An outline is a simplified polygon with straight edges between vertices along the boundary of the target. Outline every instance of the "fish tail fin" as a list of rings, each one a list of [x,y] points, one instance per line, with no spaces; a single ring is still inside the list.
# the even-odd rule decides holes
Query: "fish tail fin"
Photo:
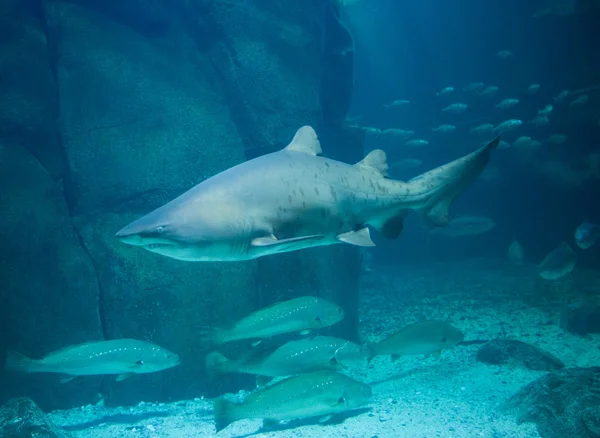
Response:
[[[6,356],[5,369],[9,371],[15,371],[27,373],[32,372],[36,361],[26,356],[15,351],[8,351]]]
[[[449,208],[455,199],[463,193],[477,178],[481,174],[489,160],[492,152],[499,145],[500,135],[474,152],[418,176],[408,181],[410,192],[414,194],[423,193],[423,199],[421,204],[414,208],[436,226],[447,226],[449,221]]]
[[[224,429],[230,424],[236,421],[241,418],[237,418],[236,409],[238,404],[227,400],[222,397],[218,397],[214,402],[214,414],[216,433]]]
[[[199,327],[199,333],[201,344],[207,346],[218,345],[222,344],[226,342],[225,335],[225,330],[219,328],[211,327]]]
[[[206,356],[205,361],[205,367],[207,374],[211,377],[215,377],[221,374],[231,372],[232,364],[233,362],[222,354],[216,351],[213,351]]]

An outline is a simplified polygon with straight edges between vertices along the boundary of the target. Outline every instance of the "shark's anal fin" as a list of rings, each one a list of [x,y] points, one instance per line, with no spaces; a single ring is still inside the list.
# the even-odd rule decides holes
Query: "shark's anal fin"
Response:
[[[313,128],[309,126],[302,126],[296,133],[292,141],[284,150],[298,152],[313,156],[320,155],[322,151],[318,137]]]
[[[373,171],[375,171],[379,176],[387,177],[389,168],[387,161],[386,153],[383,150],[377,149],[370,152],[364,159],[359,162],[355,164],[355,166]]]
[[[367,227],[365,227],[357,231],[351,231],[343,233],[337,236],[337,238],[339,241],[358,246],[365,247],[372,247],[376,244],[371,240],[369,230]]]
[[[387,220],[379,230],[384,237],[390,239],[394,239],[398,238],[401,233],[403,229],[403,222],[405,218],[405,214],[401,214],[393,217]]]

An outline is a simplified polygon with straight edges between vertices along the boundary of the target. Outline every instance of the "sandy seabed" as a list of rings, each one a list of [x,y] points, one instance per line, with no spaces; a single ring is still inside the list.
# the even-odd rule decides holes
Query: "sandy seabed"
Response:
[[[479,345],[470,345],[443,352],[441,358],[415,356],[402,358],[394,363],[389,357],[376,357],[366,369],[350,371],[349,375],[373,386],[373,397],[368,410],[332,425],[310,424],[292,428],[293,422],[276,431],[261,431],[262,420],[243,420],[229,426],[217,435],[214,428],[212,402],[204,399],[155,404],[143,403],[134,407],[108,408],[93,406],[49,413],[50,419],[76,437],[112,438],[119,437],[136,437],[145,438],[233,436],[274,437],[429,438],[438,437],[539,438],[535,425],[530,423],[517,424],[516,418],[502,413],[500,405],[523,386],[545,373],[513,367],[485,365],[477,362],[475,356]],[[561,307],[577,301],[582,289],[591,290],[600,284],[600,272],[576,272],[569,277],[550,284],[540,278],[533,267],[508,267],[504,261],[488,260],[473,260],[423,266],[381,267],[365,273],[362,284],[360,310],[360,336],[365,341],[375,341],[406,324],[426,319],[445,319],[464,331],[466,340],[483,340],[497,338],[517,339],[539,346],[559,357],[567,367],[599,365],[600,361],[600,335],[582,337],[565,332],[559,325]],[[242,390],[236,397],[248,394]]]

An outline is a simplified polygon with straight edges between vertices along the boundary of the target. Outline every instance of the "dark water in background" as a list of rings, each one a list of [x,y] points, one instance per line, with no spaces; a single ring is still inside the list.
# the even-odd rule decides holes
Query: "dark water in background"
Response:
[[[469,129],[478,124],[516,117],[527,121],[563,89],[575,90],[600,84],[600,32],[596,31],[600,13],[575,16],[531,18],[534,8],[522,1],[434,0],[363,0],[349,8],[344,16],[355,40],[354,91],[351,115],[363,115],[362,126],[411,129],[431,141],[430,146],[405,155],[423,160],[424,166],[411,172],[416,174],[458,157],[476,148],[482,139],[468,134]],[[576,190],[559,191],[505,151],[498,151],[491,162],[500,169],[500,179],[490,182],[479,181],[451,207],[451,214],[476,214],[490,217],[498,224],[492,232],[474,238],[429,242],[423,221],[412,213],[399,240],[387,241],[373,231],[375,261],[382,263],[418,263],[467,257],[505,257],[510,240],[517,238],[524,246],[530,260],[539,260],[563,240],[572,242],[575,227],[584,219],[600,223],[600,189],[597,179]],[[78,303],[83,309],[91,296],[82,295],[71,301],[72,291],[42,291],[53,306],[44,309],[44,302],[33,299],[19,308],[24,314],[17,318],[26,335],[9,326],[9,318],[0,318],[0,339],[2,347],[25,348],[25,352],[40,355],[55,347],[93,338],[131,336],[188,347],[199,364],[204,357],[193,332],[179,322],[192,319],[194,327],[207,321],[199,319],[214,311],[201,299],[180,303],[181,297],[213,293],[211,304],[218,301],[220,291],[204,278],[186,283],[187,275],[195,267],[160,261],[160,270],[151,271],[154,277],[167,276],[170,281],[154,295],[137,296],[152,290],[153,282],[140,283],[120,260],[111,264],[114,253],[105,252],[99,257],[105,276],[98,307],[114,319],[112,332],[106,332],[106,320],[99,323],[104,332],[83,324],[79,334],[63,316]],[[555,147],[544,152],[547,158],[576,164],[589,152],[600,152],[600,92],[590,93],[590,110],[574,116],[564,109],[555,109],[550,128],[543,130],[543,138],[555,132],[568,135],[567,148]],[[154,42],[178,32],[173,24],[182,12],[174,8],[143,8],[143,2],[110,3],[99,0],[83,2],[97,13],[127,24],[137,33]],[[121,392],[115,399],[133,403],[146,396],[143,386],[148,388],[147,398],[190,397],[205,389],[201,368],[192,363],[191,372],[174,383],[168,377],[154,376],[154,387],[138,379],[139,386],[114,385],[102,392]],[[327,265],[307,255],[304,264],[295,264],[295,256],[285,255],[279,259],[261,260],[262,270],[278,280],[278,268],[300,275],[304,268],[318,290],[344,288],[321,280],[330,276],[329,269],[353,270],[348,282],[356,286],[354,266]],[[484,101],[436,97],[435,93],[448,85],[460,89],[473,81],[500,86],[498,96]],[[218,37],[199,5],[197,14],[184,23],[197,31],[194,42],[199,52],[209,51]],[[27,393],[44,392],[49,400],[60,399],[76,404],[80,401],[68,387],[52,386],[21,376],[19,382]],[[492,105],[509,96],[522,99],[518,107],[501,117]],[[600,245],[580,254],[579,266],[597,266],[600,259]],[[461,116],[444,115],[440,109],[455,101],[465,101],[471,108]],[[410,99],[410,111],[383,111],[383,105],[397,99]],[[443,123],[456,123],[460,131],[453,134],[433,134],[430,129]],[[325,150],[326,155],[348,161],[355,153],[341,148]],[[129,324],[130,318],[136,321],[140,315],[160,316],[162,325],[143,322]],[[105,379],[102,385],[87,380],[80,399],[87,401],[86,394],[96,391],[95,386],[110,386]],[[178,306],[194,310],[175,322],[170,309]],[[533,98],[524,93],[530,83],[541,83],[541,91]],[[292,132],[287,125],[278,140],[277,148],[289,141]],[[247,159],[276,149],[272,146],[245,152]],[[238,297],[223,293],[232,307],[239,309],[251,302],[237,303]],[[508,48],[515,56],[500,61],[494,53]],[[297,293],[283,281],[273,281],[273,289],[284,288],[289,294]],[[0,317],[11,302],[0,294]],[[265,305],[283,297],[278,291],[265,297]],[[267,290],[270,286],[257,273],[255,283]],[[241,379],[227,378],[228,383],[237,390]],[[389,157],[403,158],[400,150],[388,150]],[[222,285],[231,278],[226,273],[213,284]],[[139,254],[140,260],[153,260],[154,254]],[[117,225],[103,232],[112,238]],[[36,5],[34,15],[41,15],[39,2],[31,0]],[[112,288],[113,277],[119,281],[132,278]],[[246,298],[255,292],[241,287]],[[342,295],[355,300],[355,291]],[[261,5],[277,0],[254,0]],[[177,66],[173,66],[172,76],[178,76]],[[225,99],[239,97],[232,91]],[[60,293],[64,301],[51,298]],[[221,314],[233,317],[228,309]],[[176,183],[168,189],[180,190]],[[65,284],[72,279],[65,274]]]
[[[419,158],[430,168],[477,146],[478,142],[467,131],[485,121],[495,123],[508,118],[520,118],[526,122],[563,89],[574,90],[600,85],[600,34],[597,28],[600,14],[591,13],[567,17],[552,16],[531,18],[535,9],[531,2],[461,0],[450,2],[434,0],[403,2],[380,0],[375,2],[360,2],[347,9],[349,26],[353,33],[356,46],[355,91],[352,114],[365,116],[359,123],[369,126],[411,129],[432,140],[430,146],[406,156]],[[453,213],[478,214],[494,218],[497,228],[483,238],[461,240],[459,251],[467,255],[479,255],[487,252],[503,256],[510,240],[518,238],[532,256],[539,259],[562,240],[572,241],[573,230],[583,219],[600,221],[600,187],[596,181],[577,190],[562,191],[557,190],[501,150],[493,159],[499,166],[501,178],[491,183],[477,183],[454,206]],[[567,111],[556,106],[550,124],[540,137],[562,132],[569,137],[566,144],[545,153],[566,162],[576,162],[587,153],[600,150],[600,112],[597,102],[593,109],[577,114],[577,120]],[[433,254],[422,247],[422,236],[410,235],[416,228],[407,226],[400,244],[381,243],[387,250],[375,254],[407,260],[420,257],[424,261]],[[438,98],[434,93],[449,85],[461,89],[473,81],[499,86],[500,90],[495,97],[481,100],[454,97]],[[461,116],[444,115],[439,110],[453,101],[463,101],[471,107]],[[507,97],[519,97],[521,101],[515,109],[500,115],[493,105]],[[383,112],[383,105],[397,99],[410,99],[410,111]],[[433,135],[430,128],[455,121],[461,133]],[[579,260],[583,265],[597,263],[599,252],[592,249]],[[512,138],[527,134],[536,139],[536,128],[528,128],[525,123]],[[539,83],[542,87],[537,95],[529,96],[524,92],[530,83]],[[505,61],[494,56],[499,50],[510,50],[514,55]],[[451,244],[447,256],[457,257],[456,245]],[[590,102],[599,95],[597,91],[590,94]],[[464,120],[474,123],[459,125]]]

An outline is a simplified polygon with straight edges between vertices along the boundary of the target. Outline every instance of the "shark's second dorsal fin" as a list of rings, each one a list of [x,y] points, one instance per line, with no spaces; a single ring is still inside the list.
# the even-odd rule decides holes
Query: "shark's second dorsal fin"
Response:
[[[322,151],[316,132],[311,126],[302,126],[296,133],[292,141],[284,150],[299,152],[309,155],[314,155],[312,156],[320,155]]]
[[[375,171],[379,174],[384,177],[388,177],[388,171],[389,167],[387,161],[386,153],[381,149],[377,149],[372,151],[362,160],[355,165],[362,168],[367,168]]]

